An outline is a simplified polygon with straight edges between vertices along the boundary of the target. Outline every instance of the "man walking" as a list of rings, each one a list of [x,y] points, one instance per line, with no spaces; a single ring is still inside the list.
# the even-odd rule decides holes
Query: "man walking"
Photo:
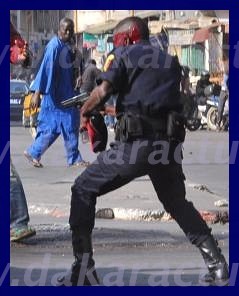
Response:
[[[61,133],[64,140],[67,162],[68,166],[85,166],[88,164],[83,160],[78,148],[79,124],[79,113],[78,109],[74,108],[63,109],[60,104],[62,101],[74,96],[73,61],[73,55],[70,42],[74,34],[74,24],[72,20],[68,18],[63,18],[60,22],[58,36],[53,37],[46,47],[42,63],[30,90],[34,93],[31,102],[31,107],[36,108],[39,104],[41,95],[43,96],[41,103],[41,109],[38,118],[38,122],[37,133],[34,141],[30,147],[24,152],[25,157],[29,160],[34,167],[42,167],[40,160],[44,152],[53,144]]]

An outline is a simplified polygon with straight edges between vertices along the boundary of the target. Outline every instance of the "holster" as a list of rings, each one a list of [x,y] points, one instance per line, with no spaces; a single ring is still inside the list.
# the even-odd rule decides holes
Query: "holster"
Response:
[[[164,138],[178,142],[183,142],[185,138],[185,120],[184,116],[177,112],[171,110],[171,112],[164,114],[159,115],[159,118],[150,118],[147,116],[137,115],[139,114],[125,113],[121,114],[117,122],[115,130],[116,135],[115,139],[123,142],[129,142],[141,138],[149,138],[153,139],[159,135]]]
[[[142,119],[138,115],[130,113],[124,113],[117,121],[115,133],[116,133],[116,140],[119,140],[123,142],[127,142],[132,141],[138,138],[142,138],[144,134],[143,133]]]
[[[185,128],[185,122],[186,124],[185,118],[183,115],[177,112],[173,111],[172,111],[168,113],[167,122],[167,135],[170,140],[173,140],[179,142],[184,142],[185,138],[185,133],[186,135]]]

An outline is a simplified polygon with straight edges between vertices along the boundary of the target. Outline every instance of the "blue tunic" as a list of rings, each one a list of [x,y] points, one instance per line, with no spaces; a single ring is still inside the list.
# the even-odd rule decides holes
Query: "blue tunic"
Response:
[[[41,110],[38,117],[38,126],[36,139],[27,151],[34,158],[39,160],[44,152],[56,139],[61,133],[64,139],[67,157],[67,161],[69,165],[82,160],[78,148],[79,116],[79,111],[75,108],[62,109],[60,102],[74,96],[73,73],[71,49],[68,44],[63,42],[57,37],[53,37],[46,47],[41,65],[34,81],[31,87],[31,92],[39,91],[43,96],[41,103]]]

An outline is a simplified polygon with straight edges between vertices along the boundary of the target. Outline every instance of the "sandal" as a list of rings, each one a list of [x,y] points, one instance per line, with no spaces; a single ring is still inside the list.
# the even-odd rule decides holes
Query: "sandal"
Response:
[[[69,165],[69,167],[80,167],[85,168],[89,166],[90,164],[90,162],[82,161],[78,162],[77,162],[73,164]]]
[[[33,236],[36,235],[36,231],[35,230],[28,227],[26,228],[19,228],[21,229],[15,228],[10,230],[10,241],[12,242],[16,242]]]
[[[24,151],[24,155],[27,159],[33,166],[38,168],[42,168],[44,166],[36,159],[32,158],[32,157],[31,155],[26,152],[28,151]]]

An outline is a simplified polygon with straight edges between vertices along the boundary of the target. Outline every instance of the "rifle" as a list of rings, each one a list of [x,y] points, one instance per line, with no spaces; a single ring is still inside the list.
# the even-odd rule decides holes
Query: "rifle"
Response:
[[[61,106],[65,108],[76,107],[82,107],[82,106],[89,98],[89,94],[85,92],[83,93],[82,93],[78,95],[68,99],[61,102]]]

